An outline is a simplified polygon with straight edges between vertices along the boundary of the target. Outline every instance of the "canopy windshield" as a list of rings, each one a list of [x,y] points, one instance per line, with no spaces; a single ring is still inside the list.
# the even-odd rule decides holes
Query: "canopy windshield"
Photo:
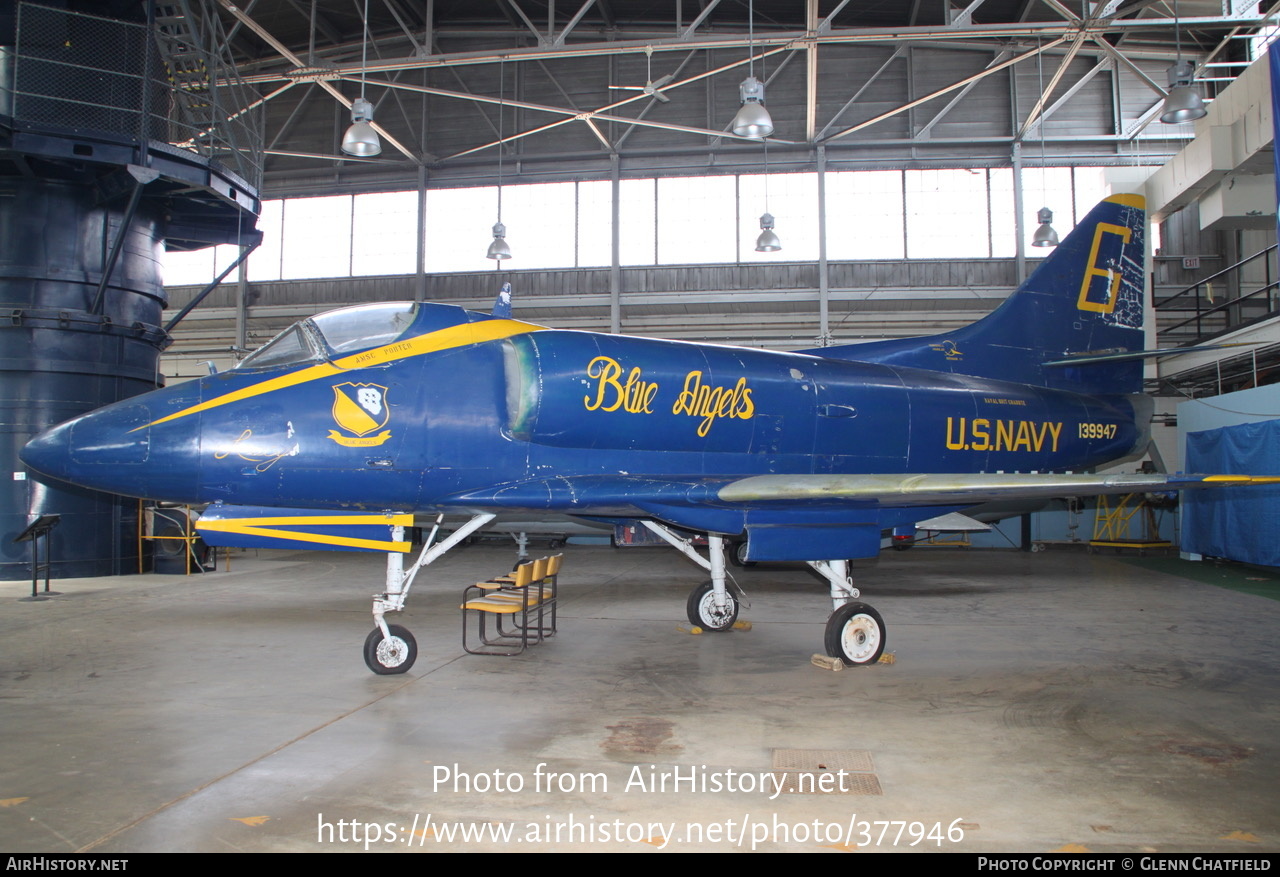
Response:
[[[414,303],[392,302],[357,306],[328,312],[294,324],[238,364],[237,368],[254,368],[275,367],[341,357],[358,351],[382,346],[398,339],[414,320]]]
[[[406,302],[389,302],[346,308],[325,313],[312,318],[311,322],[319,332],[332,355],[338,356],[391,343],[401,336],[414,320],[414,304]]]

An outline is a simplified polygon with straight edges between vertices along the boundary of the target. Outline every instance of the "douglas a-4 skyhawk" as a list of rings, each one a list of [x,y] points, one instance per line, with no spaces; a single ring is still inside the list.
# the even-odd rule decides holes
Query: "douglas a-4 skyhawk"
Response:
[[[511,319],[502,301],[491,315],[440,304],[383,303],[341,309],[298,322],[231,370],[117,403],[50,429],[25,446],[23,461],[46,476],[117,494],[209,506],[199,525],[209,543],[387,551],[387,590],[374,598],[375,627],[366,644],[366,660],[376,673],[404,672],[417,656],[413,636],[383,616],[402,609],[415,573],[501,512],[552,513],[645,524],[711,572],[687,602],[690,621],[712,632],[733,626],[739,603],[725,582],[724,543],[741,544],[744,560],[807,562],[828,581],[834,608],[826,627],[825,650],[851,665],[874,664],[887,644],[884,621],[851,584],[846,560],[877,555],[885,535],[987,502],[1250,483],[1248,476],[1075,475],[1146,449],[1152,407],[1142,390],[1144,205],[1138,196],[1118,195],[1103,201],[995,312],[951,334],[786,353],[547,328]],[[414,514],[465,513],[470,519],[404,570],[404,529]],[[705,559],[674,528],[708,534]]]

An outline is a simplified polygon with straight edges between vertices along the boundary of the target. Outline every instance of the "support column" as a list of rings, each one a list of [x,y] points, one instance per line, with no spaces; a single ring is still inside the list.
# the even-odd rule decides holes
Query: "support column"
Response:
[[[827,250],[827,204],[825,183],[826,165],[826,156],[825,147],[819,145],[818,150],[817,180],[818,190],[818,234],[819,256],[818,260],[819,282],[819,329],[818,346],[823,347],[829,346],[832,342],[829,325],[829,280]]]
[[[417,212],[416,270],[415,287],[415,302],[422,302],[426,300],[425,243],[427,170],[425,166],[418,165]]]
[[[618,154],[613,154],[611,158],[611,248],[610,293],[610,332],[616,334],[621,332],[620,296],[621,292],[620,249],[620,163]]]
[[[1012,149],[1013,191],[1014,192],[1016,281],[1019,286],[1025,281],[1027,274],[1026,262],[1024,214],[1024,197],[1023,199],[1021,143],[1014,143]]]

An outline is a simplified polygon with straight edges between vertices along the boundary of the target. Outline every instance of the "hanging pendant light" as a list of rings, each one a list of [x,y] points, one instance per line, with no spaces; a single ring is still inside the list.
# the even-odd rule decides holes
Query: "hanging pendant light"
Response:
[[[1192,121],[1204,117],[1207,113],[1203,100],[1193,85],[1194,75],[1194,66],[1192,62],[1179,60],[1168,69],[1169,92],[1160,117],[1161,123],[1174,124]]]
[[[486,257],[493,260],[499,261],[511,258],[512,254],[508,244],[505,240],[506,226],[500,221],[494,224],[492,231],[494,240],[490,245],[487,252]]]
[[[1181,55],[1180,22],[1176,0],[1173,6],[1175,22],[1175,35],[1177,51],[1177,60],[1167,71],[1169,90],[1160,118],[1161,123],[1174,124],[1192,121],[1204,117],[1207,113],[1200,95],[1193,85],[1195,69],[1193,62],[1183,60]]]
[[[773,252],[782,250],[780,240],[774,230],[775,218],[767,212],[760,217],[760,226],[762,230],[757,239],[755,248],[757,252]]]
[[[740,96],[741,106],[732,123],[732,130],[737,135],[761,140],[774,132],[774,126],[770,116],[764,105],[764,84],[754,76],[753,2],[749,1],[749,75],[740,85]]]
[[[505,239],[506,228],[502,221],[502,191],[504,140],[504,59],[500,64],[499,127],[498,155],[497,220],[492,228],[493,239],[486,254],[486,258],[500,262],[512,257],[512,253]]]
[[[1058,235],[1051,225],[1053,218],[1053,213],[1049,208],[1045,207],[1039,210],[1037,214],[1037,220],[1040,224],[1033,236],[1032,247],[1053,247],[1059,245],[1059,239]]]
[[[381,152],[380,138],[372,125],[373,111],[372,104],[363,98],[357,98],[352,105],[352,123],[344,135],[341,146],[343,152],[352,156],[367,157],[378,156]]]
[[[345,133],[341,143],[341,151],[347,154],[360,157],[371,157],[379,155],[382,150],[379,136],[373,126],[373,106],[365,97],[365,69],[367,62],[367,50],[369,37],[368,20],[368,0],[364,2],[361,86],[361,96],[351,104],[352,123]]]

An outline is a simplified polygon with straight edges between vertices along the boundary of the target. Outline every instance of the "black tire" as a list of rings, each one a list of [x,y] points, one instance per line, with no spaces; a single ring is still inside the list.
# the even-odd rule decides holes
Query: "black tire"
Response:
[[[746,557],[748,542],[742,541],[730,543],[729,549],[726,553],[730,564],[737,567],[748,568],[756,566],[756,562],[747,560]]]
[[[710,632],[721,632],[729,630],[737,620],[739,608],[737,600],[732,591],[727,591],[728,608],[724,613],[717,613],[714,601],[712,581],[708,580],[693,590],[687,602],[687,616],[691,624]]]
[[[404,673],[412,667],[416,659],[417,653],[416,641],[408,630],[398,625],[387,625],[392,640],[384,640],[381,630],[375,627],[366,639],[364,646],[364,659],[366,664],[373,673],[380,675],[392,675]]]
[[[906,551],[913,547],[915,543],[914,539],[911,540],[893,541],[892,545],[892,549],[896,551]]]
[[[832,613],[827,623],[824,640],[827,655],[842,659],[846,666],[867,666],[877,663],[887,643],[887,632],[883,620],[875,609],[865,603],[851,602],[844,605]]]

